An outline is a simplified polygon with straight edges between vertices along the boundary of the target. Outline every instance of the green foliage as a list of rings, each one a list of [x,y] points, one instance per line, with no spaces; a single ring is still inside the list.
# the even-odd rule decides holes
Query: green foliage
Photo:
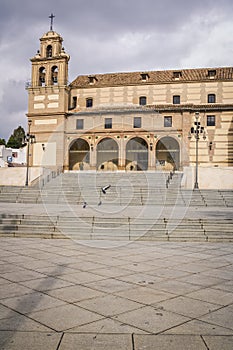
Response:
[[[5,139],[1,138],[0,139],[0,145],[6,145],[6,143]]]
[[[16,129],[14,129],[13,133],[8,140],[7,144],[6,146],[10,148],[19,148],[23,146],[24,144],[25,133],[24,129],[20,126]]]

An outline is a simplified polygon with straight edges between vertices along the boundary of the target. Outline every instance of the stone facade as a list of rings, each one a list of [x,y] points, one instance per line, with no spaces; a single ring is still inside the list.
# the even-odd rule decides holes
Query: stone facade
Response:
[[[78,76],[72,83],[68,84],[68,68],[69,56],[62,47],[63,38],[52,30],[42,35],[40,49],[32,60],[32,73],[31,82],[28,87],[29,101],[27,118],[32,121],[31,131],[36,137],[36,143],[31,146],[30,166],[61,167],[65,170],[135,170],[178,169],[195,164],[196,142],[194,138],[188,139],[190,130],[195,121],[195,113],[199,111],[200,123],[205,128],[206,139],[200,138],[198,144],[200,166],[233,167],[233,67],[193,69],[125,73],[99,74],[87,76]]]

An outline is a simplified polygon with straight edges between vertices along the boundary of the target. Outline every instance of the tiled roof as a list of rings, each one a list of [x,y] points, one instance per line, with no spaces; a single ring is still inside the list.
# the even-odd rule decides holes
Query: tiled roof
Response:
[[[222,80],[233,80],[233,67],[223,67],[221,68],[208,68],[192,69],[172,70],[158,71],[138,72],[114,73],[86,75],[79,76],[69,85],[73,88],[82,88],[105,87],[135,85],[158,84],[166,83],[183,82],[217,81]],[[142,79],[142,75],[147,74],[147,79],[146,81]],[[209,72],[217,73],[213,76],[209,77]],[[177,72],[179,76],[180,75],[178,79],[176,78]]]

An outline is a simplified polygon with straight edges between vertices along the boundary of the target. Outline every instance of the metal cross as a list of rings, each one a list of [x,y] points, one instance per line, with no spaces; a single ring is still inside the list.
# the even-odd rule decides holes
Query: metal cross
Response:
[[[53,29],[53,20],[55,16],[55,14],[54,16],[52,12],[51,15],[49,17],[51,20],[50,27],[50,31],[54,30]]]

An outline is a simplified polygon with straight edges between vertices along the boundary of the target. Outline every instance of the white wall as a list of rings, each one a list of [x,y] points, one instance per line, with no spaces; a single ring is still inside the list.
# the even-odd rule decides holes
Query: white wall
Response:
[[[204,167],[198,166],[198,183],[200,189],[229,189],[233,190],[233,167]],[[195,166],[191,167],[183,167],[184,174],[182,183],[182,187],[189,189],[193,189],[195,180]]]

